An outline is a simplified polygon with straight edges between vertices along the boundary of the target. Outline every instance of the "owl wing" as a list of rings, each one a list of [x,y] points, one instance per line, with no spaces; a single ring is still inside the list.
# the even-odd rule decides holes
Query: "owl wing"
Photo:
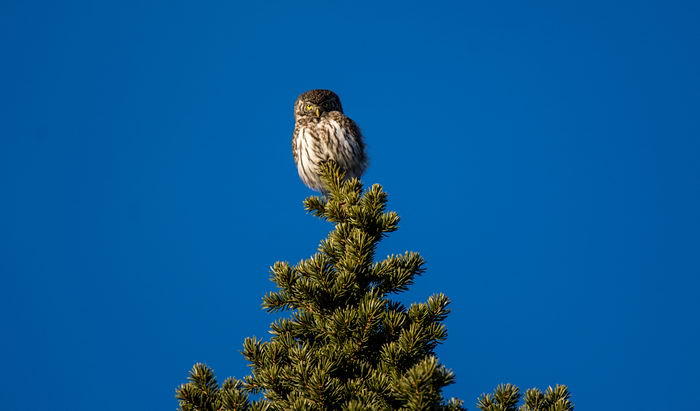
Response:
[[[337,111],[334,111],[329,114],[331,118],[339,123],[341,127],[347,130],[358,140],[363,144],[363,139],[362,134],[358,126],[354,121],[344,114]]]
[[[296,141],[298,137],[299,131],[299,127],[298,122],[295,122],[295,126],[294,128],[292,142],[291,142],[293,157],[295,164],[298,164],[298,155],[296,147],[297,142]]]
[[[352,175],[359,177],[366,170],[368,163],[363,135],[358,125],[350,118],[341,112],[334,111],[329,113],[330,118],[336,121],[340,126],[341,130],[345,130],[347,136],[350,140],[349,148],[353,151],[351,156],[353,165],[350,171]]]

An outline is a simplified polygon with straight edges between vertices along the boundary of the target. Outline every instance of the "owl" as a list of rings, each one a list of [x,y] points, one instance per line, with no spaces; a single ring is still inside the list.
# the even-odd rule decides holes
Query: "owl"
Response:
[[[324,193],[326,192],[319,176],[319,166],[323,161],[334,160],[346,173],[347,178],[360,177],[367,167],[368,160],[365,151],[365,145],[359,128],[355,122],[344,114],[339,97],[331,90],[316,89],[302,93],[296,100],[294,106],[295,124],[292,141],[292,150],[295,163],[301,180],[311,189]]]

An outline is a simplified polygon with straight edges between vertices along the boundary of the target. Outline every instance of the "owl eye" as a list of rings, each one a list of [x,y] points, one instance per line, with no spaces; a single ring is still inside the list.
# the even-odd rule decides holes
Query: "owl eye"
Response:
[[[306,107],[306,111],[311,111],[313,108],[313,106],[311,105],[307,105]]]

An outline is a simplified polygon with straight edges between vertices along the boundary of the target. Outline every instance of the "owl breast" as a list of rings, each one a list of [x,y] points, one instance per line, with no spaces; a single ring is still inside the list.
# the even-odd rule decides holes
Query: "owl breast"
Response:
[[[310,188],[317,191],[323,191],[323,186],[319,174],[319,166],[324,161],[333,160],[344,169],[348,178],[360,177],[366,168],[367,162],[361,133],[353,121],[337,112],[332,112],[336,115],[312,119],[299,119],[295,125],[295,131],[293,141],[294,156],[300,178]]]

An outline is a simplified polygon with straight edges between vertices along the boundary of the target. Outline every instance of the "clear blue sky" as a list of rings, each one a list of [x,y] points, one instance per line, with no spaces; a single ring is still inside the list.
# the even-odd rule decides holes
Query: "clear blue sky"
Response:
[[[477,396],[506,381],[525,387],[569,384],[578,409],[698,410],[700,247],[700,6],[690,1],[495,1],[429,2],[37,1],[0,2],[0,257],[3,367],[0,392],[5,410],[174,410],[174,391],[194,362],[208,362],[220,377],[245,375],[248,367],[238,352],[245,336],[266,336],[271,317],[260,309],[262,295],[273,288],[266,270],[277,260],[297,261],[312,254],[331,226],[304,213],[300,202],[311,193],[297,178],[290,151],[293,100],[310,88],[333,88],[341,97],[347,112],[365,131],[372,163],[363,181],[383,184],[403,226],[383,243],[380,255],[412,249],[425,255],[429,270],[401,300],[422,302],[432,293],[445,292],[453,301],[448,340],[437,353],[458,378],[446,394],[461,397],[472,410]]]

